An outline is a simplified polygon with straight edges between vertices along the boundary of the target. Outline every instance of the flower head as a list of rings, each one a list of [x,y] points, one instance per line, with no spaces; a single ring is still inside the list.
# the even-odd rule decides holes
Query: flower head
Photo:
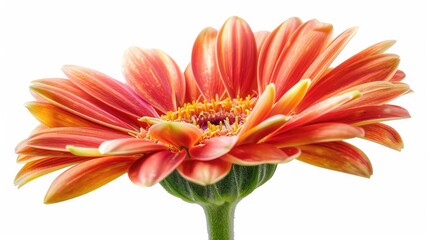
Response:
[[[45,198],[48,203],[63,201],[90,192],[127,172],[132,182],[146,187],[158,183],[175,171],[188,181],[201,185],[210,185],[223,179],[234,165],[248,166],[283,163],[296,159],[321,167],[366,177],[372,174],[371,163],[362,151],[343,140],[357,137],[373,141],[397,150],[404,146],[396,130],[380,122],[409,117],[408,112],[401,107],[387,104],[393,99],[410,91],[408,86],[400,81],[406,76],[398,69],[399,59],[397,55],[384,53],[394,42],[388,40],[365,49],[336,66],[331,66],[334,60],[356,32],[356,28],[349,29],[332,39],[333,26],[313,20],[304,23],[297,18],[288,19],[271,32],[253,32],[247,23],[239,17],[231,17],[220,29],[206,28],[198,35],[192,50],[192,60],[183,73],[172,58],[160,50],[133,47],[126,52],[123,65],[126,84],[94,70],[76,66],[63,67],[67,79],[44,79],[31,82],[31,90],[36,100],[27,104],[28,109],[42,123],[26,139],[17,146],[18,162],[25,164],[16,177],[16,185],[21,186],[36,178],[59,169],[72,166],[54,180]]]

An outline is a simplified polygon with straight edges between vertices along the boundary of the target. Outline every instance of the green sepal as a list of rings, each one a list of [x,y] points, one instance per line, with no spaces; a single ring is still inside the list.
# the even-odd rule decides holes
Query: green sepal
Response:
[[[245,166],[233,165],[229,174],[220,181],[214,184],[203,186],[193,183],[185,179],[176,171],[175,171],[160,183],[165,190],[171,194],[185,201],[202,205],[222,205],[225,203],[236,203],[270,179],[274,174],[277,165],[273,164],[262,164],[264,165],[250,166]]]

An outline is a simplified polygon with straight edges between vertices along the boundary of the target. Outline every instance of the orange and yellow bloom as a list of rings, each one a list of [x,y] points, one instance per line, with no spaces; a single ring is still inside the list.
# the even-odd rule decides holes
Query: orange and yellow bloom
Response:
[[[17,146],[18,162],[25,164],[16,177],[16,185],[21,186],[42,175],[71,166],[54,180],[45,198],[46,203],[59,202],[85,194],[127,173],[132,182],[147,187],[162,181],[175,171],[188,181],[204,186],[216,183],[228,175],[233,165],[248,166],[283,163],[296,159],[321,167],[365,177],[372,175],[371,163],[362,151],[343,140],[357,137],[373,141],[397,150],[404,146],[399,134],[391,127],[380,122],[410,117],[405,109],[388,103],[392,100],[411,91],[409,86],[401,81],[406,75],[398,69],[399,56],[384,52],[395,42],[387,41],[370,46],[336,66],[331,66],[334,60],[356,32],[356,28],[348,29],[334,38],[332,25],[313,20],[304,23],[299,18],[290,18],[271,32],[253,32],[247,23],[239,17],[231,17],[220,29],[206,28],[198,36],[193,47],[191,62],[183,72],[169,55],[159,50],[133,47],[126,52],[123,65],[126,84],[94,70],[76,66],[65,66],[63,70],[67,78],[43,79],[32,82],[31,90],[36,100],[27,104],[28,109],[42,123],[26,139]]]

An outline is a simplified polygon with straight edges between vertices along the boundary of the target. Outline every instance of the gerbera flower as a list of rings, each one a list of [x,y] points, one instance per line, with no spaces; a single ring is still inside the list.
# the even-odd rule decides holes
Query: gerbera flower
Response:
[[[408,111],[400,107],[386,103],[410,91],[409,86],[401,82],[406,75],[398,69],[399,59],[398,55],[383,53],[395,42],[387,41],[376,44],[356,54],[335,67],[330,65],[356,32],[356,28],[348,29],[332,40],[333,26],[313,20],[303,23],[297,18],[288,19],[271,32],[254,32],[242,18],[232,17],[220,29],[206,28],[198,36],[193,47],[191,62],[183,73],[173,59],[160,50],[133,47],[126,52],[123,66],[126,84],[91,69],[75,66],[65,66],[63,70],[68,79],[43,79],[32,82],[30,89],[37,100],[27,104],[28,109],[42,123],[17,148],[18,162],[26,163],[16,177],[16,185],[21,186],[36,178],[59,169],[72,166],[55,179],[48,191],[44,202],[51,203],[67,200],[89,192],[127,173],[132,182],[146,187],[158,183],[175,171],[188,181],[204,186],[216,183],[228,175],[233,165],[248,166],[283,163],[296,159],[321,167],[365,177],[372,175],[371,163],[362,151],[343,140],[357,137],[373,141],[397,150],[404,146],[399,135],[393,128],[379,122],[409,117]]]

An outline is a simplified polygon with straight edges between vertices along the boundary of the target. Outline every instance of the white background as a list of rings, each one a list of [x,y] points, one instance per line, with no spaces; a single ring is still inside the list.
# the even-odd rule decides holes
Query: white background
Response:
[[[206,239],[205,221],[202,209],[168,195],[160,186],[141,188],[134,185],[124,176],[102,188],[77,199],[53,205],[44,205],[42,201],[49,184],[60,172],[40,178],[18,190],[13,185],[13,178],[21,166],[15,163],[14,146],[24,138],[37,123],[24,107],[24,103],[32,99],[28,91],[29,81],[46,77],[64,77],[59,68],[64,64],[73,64],[91,67],[121,80],[121,57],[126,48],[136,45],[148,48],[160,48],[173,57],[183,69],[189,61],[192,44],[199,31],[206,26],[220,27],[229,16],[236,15],[245,18],[254,31],[271,30],[289,17],[298,16],[305,21],[315,18],[333,24],[336,34],[352,26],[361,26],[358,33],[340,57],[341,60],[379,40],[396,39],[398,43],[388,51],[401,55],[401,67],[407,74],[406,80],[415,92],[394,102],[409,109],[413,118],[390,123],[404,136],[405,148],[401,153],[370,143],[354,141],[372,159],[374,174],[370,180],[317,168],[296,161],[280,166],[271,180],[240,203],[236,211],[236,240],[267,239],[429,239],[429,231],[428,128],[429,65],[428,60],[428,9],[423,6],[423,1],[311,1],[187,1],[146,1],[0,1],[0,63],[1,101],[0,186],[0,239],[115,239]]]

